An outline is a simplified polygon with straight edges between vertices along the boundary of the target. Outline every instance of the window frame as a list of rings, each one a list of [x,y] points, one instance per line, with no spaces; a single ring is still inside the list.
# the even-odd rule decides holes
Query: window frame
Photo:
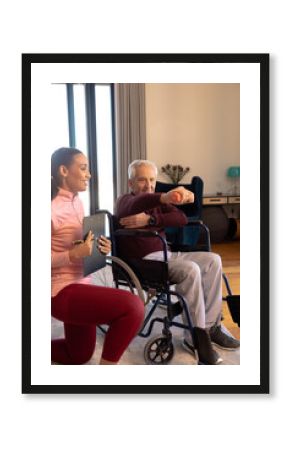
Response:
[[[112,139],[112,161],[113,165],[112,169],[113,175],[113,203],[115,203],[117,198],[117,188],[116,179],[117,175],[116,158],[116,137],[115,114],[115,100],[114,85],[111,83],[81,83],[84,85],[85,93],[86,125],[88,152],[88,156],[91,175],[89,190],[90,208],[90,214],[94,214],[99,208],[100,201],[99,197],[98,168],[97,154],[98,150],[97,141],[97,131],[95,97],[95,86],[98,85],[110,86],[111,109]],[[69,141],[70,147],[75,147],[76,143],[75,113],[74,110],[74,93],[73,86],[77,83],[66,83],[67,101],[67,107],[69,130]]]

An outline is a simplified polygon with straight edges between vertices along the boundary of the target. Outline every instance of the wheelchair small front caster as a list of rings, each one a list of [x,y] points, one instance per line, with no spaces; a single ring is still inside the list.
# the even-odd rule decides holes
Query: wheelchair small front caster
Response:
[[[174,349],[173,344],[171,338],[165,337],[164,335],[160,335],[147,341],[144,350],[144,357],[147,364],[168,364],[173,357],[174,353]]]

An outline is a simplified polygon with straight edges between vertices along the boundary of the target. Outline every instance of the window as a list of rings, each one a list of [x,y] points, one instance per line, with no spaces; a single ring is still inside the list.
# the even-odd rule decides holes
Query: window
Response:
[[[111,87],[108,85],[95,85],[95,96],[97,139],[97,157],[98,175],[99,197],[99,209],[106,209],[113,213],[114,203],[113,176],[113,154],[112,131],[112,121],[111,98]]]
[[[54,99],[56,115],[51,133],[53,137],[53,144],[52,151],[62,146],[69,146],[78,148],[88,157],[92,177],[89,191],[80,194],[84,204],[86,216],[92,213],[97,209],[108,209],[112,214],[115,199],[114,192],[114,149],[112,95],[112,86],[108,84],[56,84],[54,88]]]
[[[51,148],[52,152],[58,148],[63,147],[69,146],[69,130],[67,101],[67,97],[65,85],[61,84],[54,84],[51,91],[52,97],[53,111],[51,127],[48,138],[49,138]]]
[[[86,120],[86,113],[85,92],[85,88],[83,84],[74,84],[73,87],[73,101],[69,102],[69,109],[68,113],[72,115],[74,119],[74,123],[72,126],[74,133],[73,139],[75,143],[74,146],[83,152],[89,160],[87,139]],[[84,206],[85,215],[90,215],[90,192],[88,188],[86,191],[79,194],[83,202]],[[69,110],[73,107],[73,111]],[[89,170],[93,170],[91,166]]]

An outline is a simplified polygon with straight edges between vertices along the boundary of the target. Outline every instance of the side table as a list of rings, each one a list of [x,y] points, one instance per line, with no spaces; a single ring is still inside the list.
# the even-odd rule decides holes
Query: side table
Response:
[[[209,228],[212,242],[221,242],[227,239],[231,239],[239,237],[240,202],[240,195],[236,196],[225,194],[223,195],[204,195],[203,200],[202,220]]]

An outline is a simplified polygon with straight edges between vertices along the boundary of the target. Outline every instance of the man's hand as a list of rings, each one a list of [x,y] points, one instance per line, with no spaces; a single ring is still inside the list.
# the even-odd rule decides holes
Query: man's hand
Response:
[[[187,203],[193,203],[194,201],[194,194],[190,191],[186,189],[182,186],[181,186],[162,194],[160,199],[161,203],[164,203],[169,204],[167,203],[175,204],[179,205]]]
[[[145,213],[141,213],[133,215],[122,218],[119,222],[125,228],[142,228],[148,225],[150,217],[151,216]]]
[[[106,255],[110,253],[111,251],[111,241],[105,237],[101,235],[97,238],[98,249],[101,253]]]

